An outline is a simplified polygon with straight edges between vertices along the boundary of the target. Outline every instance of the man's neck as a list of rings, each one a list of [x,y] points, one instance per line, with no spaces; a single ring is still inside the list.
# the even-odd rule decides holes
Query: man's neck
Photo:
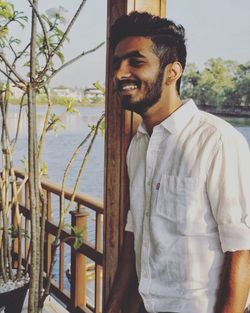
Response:
[[[161,99],[145,113],[142,115],[143,121],[149,135],[151,135],[154,127],[155,126],[159,124],[163,121],[168,117],[180,107],[182,103],[180,98],[179,96],[175,96],[171,99],[169,98]]]

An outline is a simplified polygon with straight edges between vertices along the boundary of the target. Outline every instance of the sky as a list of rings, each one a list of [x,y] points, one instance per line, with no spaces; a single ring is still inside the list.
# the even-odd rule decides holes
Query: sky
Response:
[[[250,20],[249,16],[250,8],[250,0],[167,0],[167,17],[175,22],[184,26],[186,31],[188,55],[187,62],[195,62],[200,69],[209,58],[220,57],[224,59],[231,59],[243,63],[250,61]],[[79,18],[74,26],[70,35],[70,42],[64,46],[65,61],[85,51],[92,48],[101,42],[106,40],[106,17],[107,5],[106,0],[87,0]],[[105,79],[105,68],[106,46],[103,46],[97,51],[90,55],[85,56],[75,64],[64,70],[50,82],[52,86],[62,85],[85,88],[91,86],[94,82],[99,81],[103,83]],[[42,13],[48,9],[62,6],[68,10],[67,17],[69,21],[79,4],[81,0],[40,0],[39,8]],[[29,16],[30,10],[26,0],[11,0],[18,10],[22,10]],[[17,30],[16,34],[22,39],[23,44],[28,40],[30,35],[28,31],[23,31]]]

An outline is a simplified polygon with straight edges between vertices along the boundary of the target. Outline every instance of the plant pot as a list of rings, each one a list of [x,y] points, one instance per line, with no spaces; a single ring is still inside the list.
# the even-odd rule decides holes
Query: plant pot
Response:
[[[26,295],[28,289],[29,283],[28,283],[23,286],[13,290],[4,293],[0,293],[0,312],[9,313],[21,313]],[[4,311],[2,311],[3,309],[4,307]]]

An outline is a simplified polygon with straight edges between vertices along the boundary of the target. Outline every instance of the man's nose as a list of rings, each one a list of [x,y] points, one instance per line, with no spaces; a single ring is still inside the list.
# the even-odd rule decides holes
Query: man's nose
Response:
[[[131,76],[130,68],[128,63],[125,59],[124,61],[122,61],[118,69],[117,70],[115,75],[117,80],[120,80],[125,79]]]

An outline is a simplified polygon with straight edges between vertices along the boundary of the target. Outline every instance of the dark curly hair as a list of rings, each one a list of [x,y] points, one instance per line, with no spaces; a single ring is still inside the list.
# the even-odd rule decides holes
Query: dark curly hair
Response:
[[[167,65],[176,61],[180,62],[184,71],[186,63],[186,56],[185,31],[183,25],[177,25],[172,21],[167,19],[152,15],[146,12],[141,13],[134,11],[128,15],[124,15],[118,18],[112,26],[110,33],[110,41],[111,47],[114,51],[118,43],[124,38],[132,36],[141,36],[150,38],[153,43],[153,52],[159,57],[160,61],[161,70],[165,68]],[[181,77],[177,80],[176,87],[178,94],[180,90]]]

